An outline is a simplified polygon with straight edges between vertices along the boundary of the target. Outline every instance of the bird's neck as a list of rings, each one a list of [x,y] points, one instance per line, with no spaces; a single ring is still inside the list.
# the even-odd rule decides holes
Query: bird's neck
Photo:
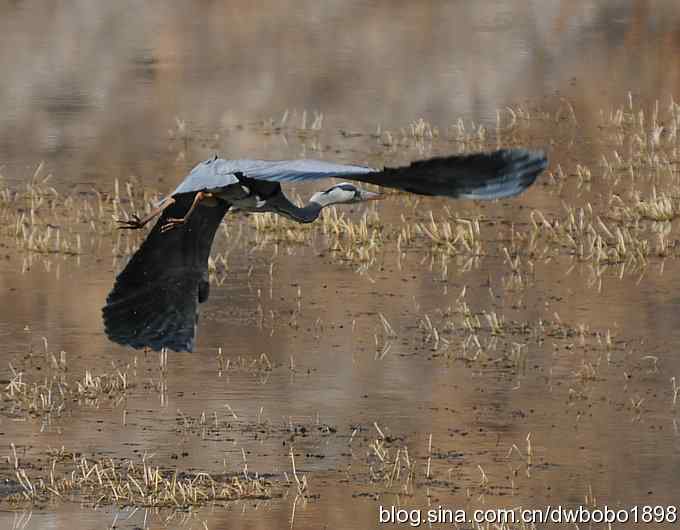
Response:
[[[263,206],[252,210],[253,211],[267,211],[282,215],[298,223],[311,223],[317,219],[324,205],[314,201],[309,201],[304,207],[299,207],[293,203],[281,192],[268,198]]]
[[[307,205],[300,207],[291,204],[292,207],[287,208],[284,210],[280,210],[280,212],[292,220],[301,223],[310,223],[314,221],[318,218],[323,207],[324,206],[311,200]]]

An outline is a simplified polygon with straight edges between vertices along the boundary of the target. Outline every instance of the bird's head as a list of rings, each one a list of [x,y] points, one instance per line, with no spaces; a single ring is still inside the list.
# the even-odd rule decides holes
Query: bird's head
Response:
[[[340,183],[324,191],[315,193],[310,199],[310,201],[319,204],[323,207],[335,204],[341,204],[356,203],[365,201],[374,200],[381,198],[380,194],[361,189],[350,183]]]

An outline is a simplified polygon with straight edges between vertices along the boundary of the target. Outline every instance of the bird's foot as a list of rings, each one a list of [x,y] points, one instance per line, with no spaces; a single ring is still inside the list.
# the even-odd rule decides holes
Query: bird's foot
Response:
[[[116,222],[119,224],[118,229],[124,229],[135,230],[140,229],[144,227],[146,223],[140,219],[137,215],[133,214],[130,219],[124,220],[126,219],[116,219]]]
[[[181,225],[185,224],[186,220],[186,216],[185,218],[168,218],[166,223],[161,227],[161,233],[165,233]]]

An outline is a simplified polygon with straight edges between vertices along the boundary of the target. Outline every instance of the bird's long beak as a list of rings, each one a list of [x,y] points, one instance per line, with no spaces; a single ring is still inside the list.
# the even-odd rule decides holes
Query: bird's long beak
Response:
[[[360,197],[361,201],[365,201],[378,200],[384,198],[383,194],[368,191],[364,190],[360,190]]]

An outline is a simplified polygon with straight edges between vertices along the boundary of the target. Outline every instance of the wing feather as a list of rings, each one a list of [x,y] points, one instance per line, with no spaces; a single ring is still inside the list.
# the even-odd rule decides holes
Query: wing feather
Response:
[[[468,155],[443,157],[414,162],[408,166],[393,168],[386,168],[381,172],[355,177],[360,181],[398,189],[417,194],[479,200],[490,200],[511,197],[519,194],[533,184],[538,176],[547,166],[548,162],[543,152],[520,149],[503,149],[488,153],[477,153]]]
[[[278,161],[213,159],[198,164],[172,194],[193,192],[230,185],[238,181],[236,174],[242,174],[252,179],[273,182],[303,182],[331,178],[339,178],[368,183],[424,195],[489,200],[514,196],[527,189],[547,166],[547,159],[543,152],[516,148],[499,150],[492,152],[434,158],[415,162],[407,166],[379,169],[355,165],[348,165],[308,159]]]
[[[138,250],[134,254],[125,267],[118,275],[102,311],[106,334],[112,341],[138,349],[148,347],[157,350],[167,348],[176,351],[193,351],[198,317],[198,305],[207,299],[208,259],[214,236],[229,205],[220,201],[216,207],[203,206],[191,216],[186,224],[164,233],[160,229],[169,217],[182,217],[189,208],[193,199],[193,194],[177,196],[175,203],[166,209]]]

